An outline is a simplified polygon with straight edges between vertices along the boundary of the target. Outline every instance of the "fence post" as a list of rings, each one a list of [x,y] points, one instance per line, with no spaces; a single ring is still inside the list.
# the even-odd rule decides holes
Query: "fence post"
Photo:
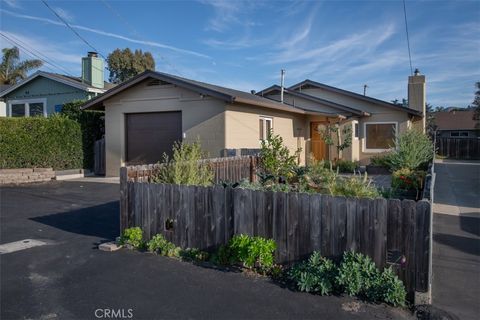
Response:
[[[127,184],[128,180],[128,171],[127,167],[121,167],[120,170],[120,235],[122,234],[123,230],[127,227],[128,223],[127,224],[128,210],[128,188]]]

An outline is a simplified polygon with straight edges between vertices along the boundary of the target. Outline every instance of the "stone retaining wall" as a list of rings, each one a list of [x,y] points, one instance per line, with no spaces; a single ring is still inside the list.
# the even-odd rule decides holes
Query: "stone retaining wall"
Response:
[[[52,168],[37,168],[31,169],[0,169],[0,185],[11,184],[20,184],[34,182],[38,182],[49,181],[55,178],[55,173]]]

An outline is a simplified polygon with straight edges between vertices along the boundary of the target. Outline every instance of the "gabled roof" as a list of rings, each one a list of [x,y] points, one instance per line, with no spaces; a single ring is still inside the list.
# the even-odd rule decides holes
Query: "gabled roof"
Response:
[[[285,111],[301,114],[306,114],[315,113],[315,111],[308,111],[290,106],[291,105],[284,104],[249,93],[237,90],[206,83],[188,79],[160,72],[152,71],[146,71],[115,87],[87,102],[82,108],[85,109],[93,109],[100,110],[104,108],[103,101],[110,98],[123,91],[149,78],[164,81],[195,92],[208,96],[214,97],[229,103],[234,103],[234,102],[247,104]]]
[[[26,84],[35,79],[39,77],[44,77],[54,81],[62,83],[81,90],[88,92],[102,93],[115,85],[105,82],[105,88],[103,89],[98,88],[91,86],[84,82],[82,80],[80,77],[75,77],[59,74],[41,71],[38,71],[33,74],[24,80],[12,86],[6,90],[0,93],[0,98],[7,94]]]
[[[476,130],[475,126],[477,122],[474,118],[474,110],[452,110],[450,111],[440,111],[433,113],[435,124],[437,126],[437,130]]]
[[[422,112],[409,108],[405,107],[374,98],[366,96],[350,91],[330,86],[314,81],[307,79],[290,87],[287,89],[294,90],[298,90],[304,87],[308,86],[318,88],[348,96],[372,103],[374,103],[385,107],[407,112],[411,115],[418,116],[422,116]]]
[[[302,98],[328,106],[346,112],[351,113],[358,116],[369,116],[370,114],[366,112],[340,104],[320,98],[310,95],[302,93],[297,91],[286,89],[284,87],[284,92],[294,96]],[[280,91],[281,87],[277,85],[273,85],[255,94],[263,97],[265,95],[274,92]],[[306,108],[296,106],[303,109]]]

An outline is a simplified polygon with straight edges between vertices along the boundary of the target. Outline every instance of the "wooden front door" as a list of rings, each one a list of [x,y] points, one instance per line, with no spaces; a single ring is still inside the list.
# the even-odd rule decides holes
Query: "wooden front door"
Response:
[[[328,147],[318,131],[319,126],[321,130],[325,130],[327,123],[325,122],[311,122],[310,128],[311,148],[311,152],[316,160],[328,160],[329,156]]]

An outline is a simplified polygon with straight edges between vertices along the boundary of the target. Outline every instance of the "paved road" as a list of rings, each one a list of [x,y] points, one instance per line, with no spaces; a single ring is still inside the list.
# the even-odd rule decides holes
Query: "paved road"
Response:
[[[457,316],[461,319],[478,319],[480,312],[480,162],[453,162],[436,163],[436,178],[434,200],[434,209],[433,278],[433,305],[445,310]]]
[[[409,312],[384,306],[360,303],[358,311],[348,311],[356,301],[350,298],[334,297],[323,297],[290,291],[274,284],[263,278],[253,278],[240,273],[225,272],[199,267],[188,263],[144,253],[122,250],[113,253],[103,252],[96,249],[98,243],[114,238],[118,232],[118,185],[85,181],[69,182],[65,181],[18,187],[0,187],[0,244],[29,238],[44,240],[50,244],[16,252],[0,255],[1,279],[1,319],[95,319],[96,310],[98,316],[105,316],[103,309],[123,310],[123,316],[128,318],[130,308],[134,319],[371,319],[411,319]]]

